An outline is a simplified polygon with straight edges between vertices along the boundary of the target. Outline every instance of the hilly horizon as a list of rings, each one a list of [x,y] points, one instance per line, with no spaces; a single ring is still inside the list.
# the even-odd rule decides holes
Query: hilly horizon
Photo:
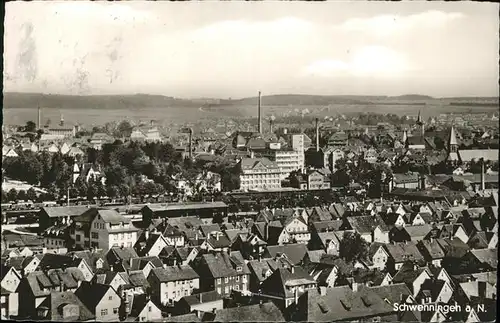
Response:
[[[71,95],[13,92],[4,92],[3,107],[9,109],[33,107],[39,105],[46,108],[76,109],[80,108],[91,109],[126,109],[146,107],[190,107],[194,108],[205,107],[227,106],[256,105],[258,96],[235,99],[205,98],[195,98],[191,99],[160,95],[139,93],[135,94],[95,95]],[[380,104],[395,105],[400,104],[407,105],[422,104],[440,101],[465,101],[469,103],[490,104],[498,103],[498,97],[474,97],[436,98],[430,96],[417,94],[408,94],[397,96],[373,96],[351,95],[318,95],[296,94],[274,94],[261,96],[263,105],[276,106],[305,105],[309,106],[339,104]]]

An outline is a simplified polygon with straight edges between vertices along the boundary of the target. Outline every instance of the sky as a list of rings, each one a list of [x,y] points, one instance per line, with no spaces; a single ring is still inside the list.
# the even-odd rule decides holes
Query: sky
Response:
[[[149,2],[59,2],[10,2],[6,3],[4,46],[4,91],[37,92],[56,94],[125,94],[146,93],[188,98],[202,97],[235,98],[254,96],[260,90],[264,94],[383,95],[421,94],[439,97],[464,96],[498,96],[499,54],[498,4],[461,2]]]

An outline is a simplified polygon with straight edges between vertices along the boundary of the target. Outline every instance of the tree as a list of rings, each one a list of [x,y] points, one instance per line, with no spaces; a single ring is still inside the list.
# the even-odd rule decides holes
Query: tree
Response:
[[[118,124],[115,135],[118,137],[130,137],[131,134],[133,129],[132,125],[127,121],[125,119]]]
[[[17,191],[13,188],[7,193],[7,197],[9,201],[16,201],[17,199],[18,194]]]
[[[25,126],[24,129],[25,132],[35,132],[36,130],[36,124],[32,121],[28,121]]]
[[[107,196],[111,198],[114,198],[120,195],[119,187],[115,185],[110,185],[112,186],[107,186],[106,193]]]
[[[343,238],[340,242],[339,251],[339,256],[346,261],[349,262],[357,260],[365,260],[368,255],[368,243],[361,237],[359,233],[355,232],[345,232]]]
[[[6,203],[9,202],[8,195],[9,194],[2,189],[2,193],[1,200],[2,203]]]
[[[37,199],[37,195],[36,192],[32,186],[26,193],[27,199],[33,201],[35,201]]]

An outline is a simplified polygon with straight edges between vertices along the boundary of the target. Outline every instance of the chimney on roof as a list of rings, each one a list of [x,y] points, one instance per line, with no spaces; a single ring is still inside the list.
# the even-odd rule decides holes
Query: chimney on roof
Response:
[[[319,118],[316,118],[315,121],[316,140],[316,152],[319,152]]]
[[[485,189],[485,175],[484,158],[482,158],[480,159],[481,167],[480,179],[481,185],[481,191],[484,191]]]
[[[298,287],[295,287],[294,294],[295,305],[296,304],[298,304],[298,297],[299,299],[298,291],[299,293]]]
[[[258,132],[261,133],[262,133],[262,124],[261,107],[261,93],[259,90],[258,95]]]
[[[486,290],[487,286],[485,281],[478,281],[478,297],[482,299],[486,298]]]

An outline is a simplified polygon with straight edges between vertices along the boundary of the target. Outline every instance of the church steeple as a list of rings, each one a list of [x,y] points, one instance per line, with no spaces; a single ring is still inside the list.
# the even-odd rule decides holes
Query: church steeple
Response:
[[[452,125],[450,132],[449,140],[448,142],[448,146],[449,152],[457,152],[458,146],[458,141],[457,139],[455,130],[453,126]]]

